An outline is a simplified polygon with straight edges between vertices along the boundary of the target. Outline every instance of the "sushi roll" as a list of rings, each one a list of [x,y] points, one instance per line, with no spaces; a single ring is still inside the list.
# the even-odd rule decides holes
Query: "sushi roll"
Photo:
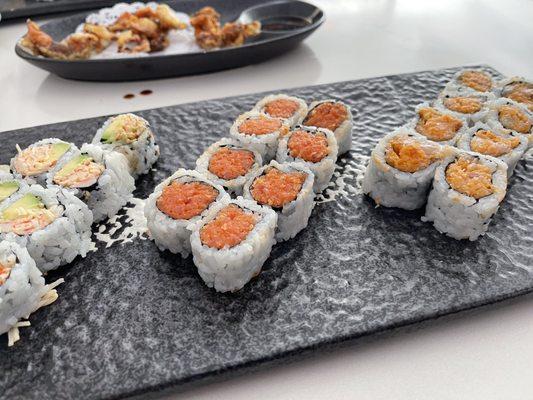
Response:
[[[53,171],[62,160],[70,158],[78,149],[74,144],[66,142],[56,138],[40,140],[23,150],[17,146],[17,155],[11,159],[11,168],[15,177],[25,179],[29,184],[37,183],[45,185],[47,176],[49,172]]]
[[[418,209],[425,204],[435,170],[441,161],[449,150],[449,146],[442,146],[430,141],[406,127],[401,127],[381,139],[373,150],[362,183],[363,192],[371,197],[379,206],[394,207],[410,210]]]
[[[275,243],[274,238],[277,220],[277,214],[269,208],[260,206],[255,202],[238,197],[236,200],[224,199],[216,203],[193,229],[191,236],[191,244],[194,263],[198,269],[199,274],[206,284],[219,292],[234,292],[240,289],[254,277],[259,274],[264,263],[268,258]]]
[[[257,152],[262,156],[263,162],[267,162],[274,158],[276,153],[279,139],[289,131],[289,126],[282,120],[278,118],[274,118],[256,111],[250,111],[239,116],[230,129],[230,136],[238,140],[247,148]]]
[[[479,69],[468,69],[457,72],[452,79],[446,87],[450,89],[462,88],[479,92],[490,92],[494,88],[495,84],[493,79],[490,74],[483,70]]]
[[[533,113],[521,104],[506,98],[500,98],[489,103],[489,112],[484,120],[488,125],[497,129],[508,129],[524,135],[528,138],[529,147],[533,147]]]
[[[181,169],[158,185],[147,200],[144,211],[151,237],[160,250],[168,250],[175,254],[179,253],[183,257],[187,257],[190,253],[190,231],[189,226],[199,221],[216,202],[229,197],[222,186],[215,184],[196,171]]]
[[[514,169],[528,148],[528,141],[527,137],[516,132],[499,128],[493,128],[483,123],[478,123],[460,137],[457,143],[458,148],[464,150],[491,156],[497,158],[506,163],[508,167],[507,172],[509,178],[513,173]]]
[[[501,97],[510,99],[528,108],[533,113],[533,81],[520,77],[513,77],[500,81],[494,91],[497,97]]]
[[[324,128],[331,130],[334,134],[336,138],[338,146],[338,152],[339,156],[347,152],[351,149],[352,141],[352,137],[353,117],[350,108],[343,102],[335,100],[325,100],[311,103],[309,110],[301,125],[312,127]]]
[[[28,326],[30,322],[20,323],[20,319],[26,319],[34,312],[40,308],[51,303],[57,299],[57,291],[53,288],[63,280],[47,286],[41,272],[38,268],[26,249],[13,242],[2,240],[0,244],[0,334],[9,333],[9,346],[13,345],[18,339],[17,327],[22,326]]]
[[[338,151],[336,139],[333,133],[327,129],[301,126],[292,131],[280,140],[276,159],[279,163],[290,162],[299,162],[305,164],[313,173],[315,177],[314,184],[314,188],[315,193],[320,193],[328,186],[330,182],[335,169]]]
[[[84,257],[91,246],[91,235],[92,213],[84,203],[68,191],[54,187],[44,188],[39,185],[32,185],[21,189],[0,204],[0,240],[12,240],[21,246],[26,247],[39,268],[43,273],[71,262],[78,255]]]
[[[446,112],[458,118],[464,119],[468,122],[469,126],[473,126],[475,123],[480,121],[488,114],[489,110],[487,103],[495,98],[493,93],[486,92],[482,93],[462,88],[456,88],[450,89],[446,88],[439,96],[434,105],[436,109]]]
[[[48,175],[47,185],[56,185],[72,191],[76,196],[86,203],[93,214],[93,222],[99,222],[105,218],[114,216],[133,196],[132,194],[135,188],[135,181],[128,171],[128,164],[124,155],[118,152],[109,151],[100,146],[89,144],[85,144],[80,151],[75,152],[72,157],[61,162],[55,170]]]
[[[497,211],[506,193],[507,181],[507,166],[504,162],[493,157],[469,152],[458,151],[446,158],[436,170],[432,189],[429,196],[423,221],[432,222],[438,231],[458,240],[467,239],[474,241],[486,232],[492,217]]]
[[[94,144],[100,145],[107,150],[117,151],[123,154],[128,161],[129,169],[130,174],[135,178],[143,174],[147,174],[159,157],[160,151],[148,121],[134,114],[128,113],[109,118],[97,132],[92,142]]]
[[[242,195],[243,185],[255,170],[261,167],[263,163],[260,153],[246,148],[237,140],[229,138],[223,138],[210,146],[199,158],[196,163],[196,169],[209,180],[224,187],[230,193],[237,195]]]
[[[422,103],[415,108],[416,115],[408,126],[416,131],[416,132],[430,140],[438,143],[442,145],[449,145],[453,146],[457,140],[467,129],[467,121],[441,109],[434,108],[428,103]]]
[[[253,200],[260,205],[273,209],[278,215],[277,227],[275,237],[277,242],[285,241],[294,237],[307,226],[310,215],[315,205],[313,188],[314,182],[314,174],[302,163],[285,163],[281,164],[273,160],[269,164],[256,171],[244,186],[244,198]]]
[[[291,128],[301,123],[304,117],[306,116],[308,108],[306,103],[302,99],[295,97],[282,94],[276,94],[267,96],[260,100],[255,106],[253,110],[267,115],[271,117],[283,119]]]

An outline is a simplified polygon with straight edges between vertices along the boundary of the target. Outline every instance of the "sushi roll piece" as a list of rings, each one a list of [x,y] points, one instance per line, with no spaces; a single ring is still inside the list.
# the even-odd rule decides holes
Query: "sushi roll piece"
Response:
[[[270,255],[272,247],[275,243],[274,236],[278,217],[272,209],[260,206],[255,202],[238,197],[235,201],[227,198],[217,202],[199,222],[195,224],[191,236],[191,244],[194,263],[198,269],[199,274],[208,287],[212,287],[219,292],[234,292],[239,290],[254,277],[259,274],[264,263]]]
[[[453,89],[462,88],[479,92],[489,92],[495,87],[495,83],[493,79],[490,74],[483,70],[479,69],[468,69],[457,72],[447,86],[446,85],[447,89]]]
[[[483,93],[472,90],[468,90],[464,88],[445,88],[438,98],[434,105],[436,109],[444,111],[458,118],[462,118],[468,122],[469,126],[473,126],[477,122],[481,121],[488,114],[489,110],[487,103],[495,98],[494,93],[485,92]]]
[[[528,108],[530,112],[533,112],[533,81],[527,79],[522,77],[512,77],[501,81],[500,81],[494,91],[497,97],[507,98],[516,102]]]
[[[512,175],[517,163],[528,149],[528,141],[527,137],[516,132],[499,128],[493,128],[483,123],[479,122],[460,137],[457,143],[458,148],[464,150],[491,156],[497,158],[506,163],[508,167],[507,172],[509,177]]]
[[[529,147],[533,147],[533,113],[521,104],[506,98],[500,98],[489,103],[489,111],[484,120],[488,125],[497,129],[506,129],[514,131],[524,135],[528,138]]]
[[[313,188],[314,182],[314,173],[302,163],[285,163],[281,164],[273,160],[269,164],[257,170],[244,186],[244,198],[253,200],[262,206],[268,207],[274,210],[278,216],[275,238],[277,242],[285,241],[294,237],[307,226],[310,215],[315,205]]]
[[[285,94],[273,94],[265,97],[258,102],[252,110],[262,113],[274,118],[279,118],[283,120],[291,127],[293,127],[302,122],[307,113],[308,108],[306,102],[297,97],[284,95]]]
[[[45,185],[48,173],[56,169],[58,163],[65,159],[70,158],[78,149],[73,143],[69,143],[55,138],[41,140],[35,143],[23,150],[17,145],[17,155],[11,159],[11,168],[15,177],[25,179],[30,184],[36,183]]]
[[[252,173],[263,165],[262,156],[256,151],[250,150],[244,147],[241,142],[231,138],[223,138],[210,146],[199,158],[196,163],[196,169],[209,180],[224,187],[229,194],[242,195],[243,187],[245,183]]]
[[[40,271],[26,249],[13,242],[2,240],[0,244],[0,334],[9,333],[9,346],[13,345],[18,339],[18,326],[28,326],[29,322],[19,322],[23,319],[27,319],[34,312],[40,308],[51,303],[57,299],[58,295],[54,287],[63,281],[62,279],[52,284],[47,285]]]
[[[277,150],[279,139],[289,131],[289,126],[282,119],[271,117],[265,114],[255,111],[250,111],[239,116],[230,129],[230,136],[239,141],[247,148],[257,152],[262,156],[263,162],[267,162],[274,158]]]
[[[279,163],[292,162],[299,162],[304,164],[313,172],[315,179],[313,188],[315,193],[320,193],[329,185],[335,169],[338,152],[338,148],[335,136],[329,129],[300,126],[281,139],[279,145],[276,159]]]
[[[436,168],[450,150],[449,146],[441,146],[416,133],[407,127],[401,127],[381,139],[373,150],[362,183],[363,192],[371,197],[379,206],[394,207],[410,210],[418,209],[425,204],[427,197]]]
[[[116,151],[122,153],[128,161],[129,169],[130,174],[136,179],[139,176],[148,173],[159,157],[160,153],[159,147],[156,143],[154,134],[151,129],[148,121],[132,113],[122,114],[109,118],[97,132],[91,144],[101,145],[105,150]]]
[[[352,137],[353,117],[349,106],[340,101],[334,100],[323,100],[325,101],[314,102],[310,105],[309,110],[301,125],[312,127],[322,128],[331,130],[334,134],[336,138],[338,146],[338,152],[339,156],[347,152],[351,149],[352,141]]]
[[[190,237],[190,225],[199,221],[216,202],[229,197],[223,187],[210,181],[197,171],[181,169],[158,185],[147,200],[144,211],[151,237],[161,251],[168,250],[175,254],[179,253],[183,257],[187,257],[191,252]]]
[[[455,145],[457,139],[466,131],[468,123],[463,119],[441,109],[437,109],[426,102],[419,105],[415,108],[416,115],[408,126],[429,140],[436,142],[442,145]]]
[[[79,198],[86,203],[93,214],[93,222],[97,223],[108,217],[114,216],[133,196],[132,194],[135,188],[135,181],[128,171],[128,163],[124,155],[118,152],[105,150],[102,146],[86,144],[69,159],[65,159],[53,172],[48,175],[47,185],[55,185],[70,190]]]
[[[84,258],[91,246],[91,225],[93,220],[92,213],[84,203],[68,191],[54,187],[44,188],[38,184],[19,189],[16,193],[0,204],[0,239],[13,241],[26,248],[38,267],[43,273],[71,262],[78,254]]]
[[[486,232],[493,215],[497,212],[498,208],[506,193],[507,181],[507,165],[502,161],[496,158],[475,153],[456,150],[455,154],[446,158],[436,170],[432,189],[429,196],[423,221],[432,222],[438,231],[458,240],[467,239],[474,241]]]

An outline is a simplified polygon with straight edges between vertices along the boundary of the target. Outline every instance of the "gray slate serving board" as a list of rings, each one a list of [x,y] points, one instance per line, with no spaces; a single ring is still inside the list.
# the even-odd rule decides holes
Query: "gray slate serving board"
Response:
[[[275,247],[260,276],[236,294],[221,295],[206,287],[196,273],[191,260],[158,251],[151,241],[139,239],[105,249],[100,241],[99,250],[50,275],[49,280],[65,277],[58,302],[32,315],[32,327],[21,330],[22,341],[7,349],[5,337],[0,344],[0,398],[100,399],[139,395],[189,384],[283,360],[312,349],[329,346],[526,293],[533,289],[533,244],[533,174],[531,160],[520,162],[510,184],[508,193],[486,236],[474,243],[448,239],[420,220],[421,213],[379,208],[358,192],[363,163],[379,138],[411,117],[416,103],[433,99],[457,68],[285,90],[308,100],[334,98],[348,102],[355,114],[353,152],[340,160],[335,186],[324,196],[327,201],[317,205],[309,222],[309,227],[294,239]],[[232,119],[252,106],[263,94],[256,94],[143,111],[139,114],[151,121],[163,150],[156,170],[138,181],[137,197],[145,198],[158,182],[180,167],[191,167],[205,147],[228,132]],[[24,146],[43,137],[54,136],[79,143],[89,139],[105,118],[95,118],[3,133],[0,162],[7,163],[17,143]]]

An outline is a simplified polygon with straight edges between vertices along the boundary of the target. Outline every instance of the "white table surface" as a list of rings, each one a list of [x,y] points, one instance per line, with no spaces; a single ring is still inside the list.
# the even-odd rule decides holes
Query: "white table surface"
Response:
[[[142,82],[118,83],[94,83],[63,80],[28,64],[14,55],[14,43],[26,30],[21,22],[1,22],[0,30],[0,132],[24,127],[253,92],[470,64],[487,63],[505,74],[533,76],[533,0],[452,1],[314,0],[326,11],[327,22],[297,50],[276,59],[254,66],[200,76]],[[533,295],[512,302],[441,321],[413,332],[403,332],[391,337],[317,356],[301,361],[190,390],[170,399],[309,399],[447,399],[520,400],[533,398]],[[154,90],[151,96],[137,96],[131,100],[122,99],[125,93],[137,93],[144,89]]]

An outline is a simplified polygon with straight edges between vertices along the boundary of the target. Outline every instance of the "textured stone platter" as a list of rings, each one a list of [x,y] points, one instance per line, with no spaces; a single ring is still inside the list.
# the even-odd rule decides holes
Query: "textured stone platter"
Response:
[[[95,228],[96,251],[49,275],[48,280],[65,277],[58,302],[31,316],[32,327],[21,330],[21,341],[8,349],[5,336],[0,340],[0,398],[102,399],[141,395],[190,384],[284,360],[305,351],[332,345],[527,293],[533,289],[533,171],[531,157],[520,162],[511,180],[508,193],[487,234],[475,243],[448,239],[420,220],[421,211],[409,212],[377,207],[360,193],[360,181],[369,152],[379,138],[411,117],[416,103],[433,99],[457,68],[294,89],[283,91],[310,100],[328,98],[340,99],[351,105],[355,118],[353,152],[340,160],[333,185],[321,196],[310,220],[310,226],[294,239],[275,247],[260,276],[236,294],[221,295],[206,287],[196,273],[191,260],[158,251],[139,228],[141,200],[130,206],[129,214]],[[206,146],[227,133],[233,119],[251,107],[263,93],[143,111],[139,113],[152,123],[163,152],[155,170],[138,181],[137,198],[145,199],[157,183],[181,166],[190,168]],[[40,138],[56,136],[79,144],[90,139],[104,118],[94,118],[2,133],[0,163],[8,163],[17,143],[24,147]]]

